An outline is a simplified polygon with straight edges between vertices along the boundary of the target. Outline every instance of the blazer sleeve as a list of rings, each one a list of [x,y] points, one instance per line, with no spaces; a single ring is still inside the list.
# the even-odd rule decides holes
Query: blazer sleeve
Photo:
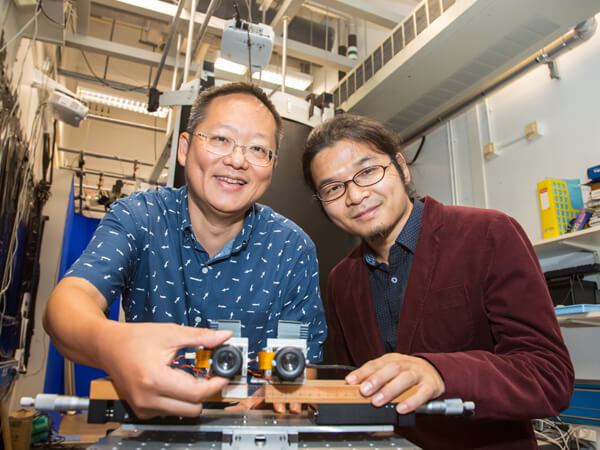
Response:
[[[485,241],[479,245],[485,246],[485,259],[487,265],[481,273],[480,289],[494,345],[492,351],[477,350],[452,353],[426,353],[414,354],[429,360],[438,370],[444,379],[446,390],[442,398],[460,397],[465,400],[473,400],[476,404],[476,417],[492,419],[522,419],[554,416],[569,406],[574,384],[574,373],[568,352],[564,343],[543,275],[533,248],[524,231],[514,219],[500,214],[491,221]]]

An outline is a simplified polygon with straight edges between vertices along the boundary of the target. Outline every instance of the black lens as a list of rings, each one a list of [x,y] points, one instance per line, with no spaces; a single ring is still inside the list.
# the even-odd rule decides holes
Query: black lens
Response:
[[[305,358],[303,353],[299,348],[291,347],[283,347],[277,351],[274,357],[274,366],[276,374],[281,380],[288,381],[293,381],[298,378],[303,374],[305,366]]]
[[[240,376],[243,359],[241,351],[236,347],[229,345],[223,345],[214,350],[212,357],[211,369],[214,375],[228,378],[232,378],[238,375]]]

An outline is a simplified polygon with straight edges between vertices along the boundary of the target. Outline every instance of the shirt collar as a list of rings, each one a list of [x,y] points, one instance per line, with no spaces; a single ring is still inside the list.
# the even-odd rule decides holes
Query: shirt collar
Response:
[[[422,201],[415,199],[413,203],[413,208],[405,225],[399,234],[395,241],[395,245],[400,245],[409,251],[414,254],[416,249],[420,230],[424,205]],[[376,259],[376,257],[368,246],[365,245],[365,249],[363,259],[369,265],[374,267],[379,264]]]
[[[233,240],[233,241],[227,244],[226,247],[230,246],[231,252],[236,252],[246,247],[256,223],[260,208],[254,203],[249,209],[245,217],[242,229]],[[194,235],[189,213],[188,202],[188,193],[187,186],[184,186],[181,190],[179,197],[179,210],[181,221],[181,228],[190,239]]]
[[[407,222],[396,240],[396,243],[405,247],[414,254],[416,249],[421,225],[422,216],[424,205],[419,199],[414,199],[413,208]]]

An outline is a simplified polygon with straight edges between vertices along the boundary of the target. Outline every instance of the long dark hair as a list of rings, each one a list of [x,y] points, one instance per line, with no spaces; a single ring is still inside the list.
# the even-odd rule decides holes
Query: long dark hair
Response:
[[[403,171],[396,159],[396,155],[400,148],[399,139],[393,131],[389,130],[379,122],[362,116],[350,114],[341,114],[323,123],[312,130],[307,139],[302,157],[303,172],[305,183],[316,193],[316,187],[312,176],[311,167],[312,161],[317,154],[324,149],[332,146],[342,140],[348,140],[360,143],[368,143],[376,151],[387,154],[398,171],[410,197],[413,189],[406,185]]]

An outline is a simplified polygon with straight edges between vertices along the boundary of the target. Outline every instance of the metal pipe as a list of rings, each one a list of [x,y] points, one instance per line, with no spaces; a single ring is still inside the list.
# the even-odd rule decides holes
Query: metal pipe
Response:
[[[107,55],[106,57],[104,70],[103,79],[106,80],[108,67],[109,61],[110,56]],[[111,31],[109,41],[112,41],[114,37],[114,33],[116,20],[114,19],[112,20]]]
[[[193,31],[195,22],[196,0],[190,0],[190,14],[189,21],[187,42],[185,60],[182,83],[184,84],[187,83],[189,68],[191,60],[192,39],[193,35]]]
[[[177,88],[178,68],[179,66],[180,50],[182,42],[182,35],[178,32],[177,39],[175,61],[175,66],[173,72],[171,87],[171,91],[175,91]],[[166,133],[168,134],[171,132],[172,122],[174,112],[173,108],[169,108],[168,111]],[[181,0],[182,2],[185,0]]]
[[[171,43],[174,33],[177,27],[177,22],[180,16],[185,0],[180,0],[174,17],[172,21],[171,26],[163,52],[159,63],[154,82],[152,86],[154,89],[157,87],[160,77]],[[178,61],[176,56],[175,72],[177,71]],[[179,50],[179,44],[178,46],[178,52]]]
[[[141,181],[149,184],[158,185],[164,185],[164,183],[152,182],[148,179],[137,176],[135,178],[131,175],[118,174],[113,172],[101,171],[94,169],[87,169],[82,171],[83,175],[90,175],[101,176],[116,179],[131,181]],[[68,167],[61,167],[62,169],[76,172],[79,170]],[[80,194],[81,197],[84,194]]]
[[[58,75],[90,82],[102,85],[104,85],[102,80],[98,80],[98,79],[90,75],[84,74],[63,69],[59,68],[57,71]],[[110,80],[111,87],[115,87],[120,90],[133,91],[141,93],[148,94],[149,90],[148,88],[139,87],[128,84]]]
[[[288,25],[289,17],[287,16],[282,17],[283,23],[283,31],[282,54],[282,76],[281,89],[282,93],[285,93],[285,85],[287,65],[287,49],[288,29]]]
[[[91,114],[87,114],[86,118],[105,122],[115,124],[127,126],[154,132],[166,133],[167,131],[166,129],[158,128],[151,126],[123,120],[106,117]]]
[[[211,18],[215,10],[219,7],[220,0],[211,0],[206,12],[204,20],[201,26],[198,34],[196,38],[192,47],[192,53],[191,51],[192,58],[194,58],[198,49],[200,43],[205,33]]]
[[[426,133],[457,114],[474,103],[489,95],[497,89],[521,75],[532,68],[549,62],[560,53],[566,49],[572,49],[578,45],[588,40],[595,34],[597,27],[597,20],[593,17],[580,23],[572,30],[546,47],[540,50],[532,56],[494,80],[475,94],[446,111],[436,118],[430,121],[402,140],[402,145],[406,146]]]
[[[70,153],[76,153],[78,154],[83,153],[84,156],[93,157],[103,159],[107,159],[116,161],[129,163],[136,164],[142,166],[146,166],[153,167],[154,164],[146,162],[142,162],[138,160],[134,160],[125,158],[121,158],[117,156],[114,156],[96,153],[88,152],[84,152],[80,150],[69,149],[62,147],[58,147],[59,151]]]

